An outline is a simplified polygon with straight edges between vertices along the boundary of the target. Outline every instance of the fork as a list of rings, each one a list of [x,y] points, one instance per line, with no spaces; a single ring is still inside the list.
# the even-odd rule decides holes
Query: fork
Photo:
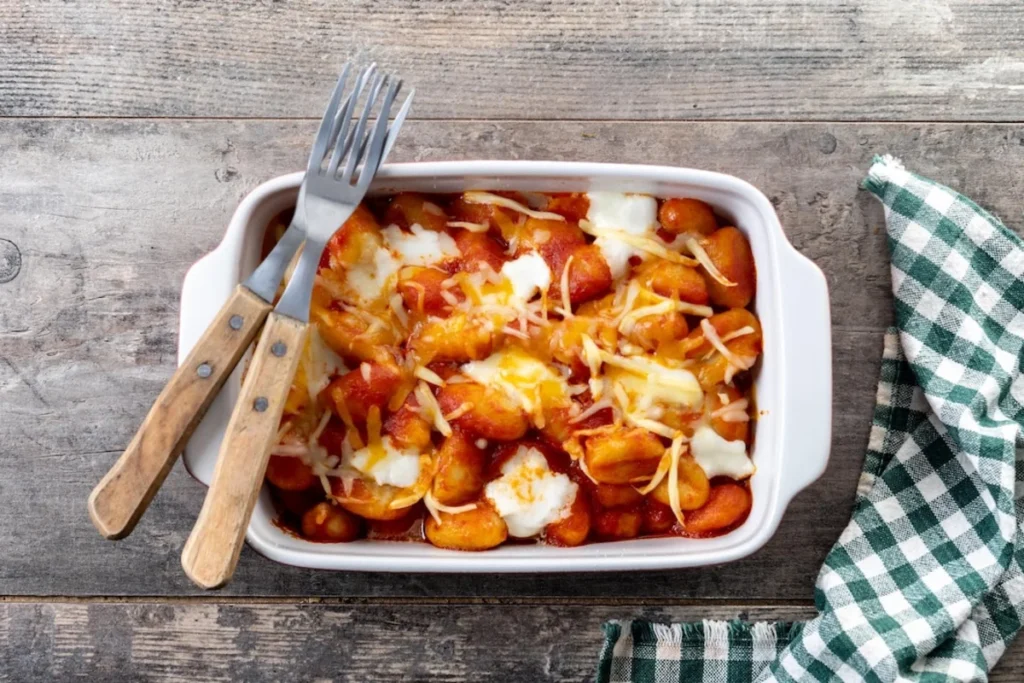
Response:
[[[270,253],[244,283],[238,285],[189,354],[169,380],[126,449],[91,493],[87,508],[95,527],[108,539],[121,539],[131,532],[163,482],[194,429],[256,335],[272,308],[274,298],[286,269],[306,239],[304,201],[306,181],[300,187],[295,213],[289,227]],[[342,100],[351,65],[346,64],[330,98],[326,114],[318,132],[317,142],[337,125],[337,115],[344,111],[352,112],[348,99]],[[411,103],[410,96],[399,111],[387,133],[381,160],[387,157]],[[312,150],[309,165],[322,159],[324,148]]]
[[[182,566],[189,578],[202,588],[217,588],[231,580],[276,437],[283,408],[307,336],[311,291],[326,242],[362,201],[381,162],[390,111],[403,82],[390,74],[377,74],[374,65],[363,71],[344,107],[332,99],[316,138],[306,172],[301,208],[306,219],[306,243],[291,279],[275,309],[270,313],[250,364],[240,396],[227,427],[206,499],[182,553]],[[367,92],[365,105],[354,129],[351,122],[362,91]],[[383,92],[383,99],[372,130],[368,130],[369,120]],[[402,107],[405,111],[412,98],[411,92]],[[391,127],[396,136],[399,121]]]

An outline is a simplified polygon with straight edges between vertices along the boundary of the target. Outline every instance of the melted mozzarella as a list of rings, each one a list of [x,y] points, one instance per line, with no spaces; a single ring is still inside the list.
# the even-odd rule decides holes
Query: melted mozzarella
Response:
[[[604,356],[604,362],[611,367],[606,370],[605,376],[612,382],[621,384],[631,399],[633,405],[636,410],[647,411],[656,404],[680,406],[688,408],[697,408],[703,403],[703,391],[696,377],[689,370],[668,367],[650,358],[643,356],[617,357]]]
[[[501,469],[501,477],[487,484],[485,494],[505,521],[511,536],[521,538],[535,536],[542,532],[547,525],[563,518],[567,515],[576,496],[578,487],[567,475],[551,471],[544,456],[534,448],[520,447],[514,456],[504,463]]]
[[[697,429],[690,443],[690,448],[695,460],[709,478],[716,476],[726,476],[736,480],[747,478],[754,473],[755,467],[746,453],[746,444],[742,441],[727,441],[709,426],[705,425]]]
[[[418,224],[414,224],[410,227],[411,232],[406,232],[393,225],[386,228],[382,231],[385,242],[396,258],[403,265],[413,265],[424,266],[439,262],[447,258],[458,257],[461,253],[455,243],[454,239],[447,233],[428,230]]]
[[[530,252],[512,261],[506,262],[501,269],[501,274],[507,278],[511,285],[513,297],[523,303],[527,302],[539,292],[547,291],[552,281],[552,274],[550,268],[541,256],[535,252]]]
[[[481,385],[498,389],[518,404],[537,421],[542,418],[544,408],[569,403],[568,391],[564,378],[556,370],[517,347],[511,347],[493,354],[485,359],[464,364],[460,372]]]
[[[379,247],[372,254],[353,265],[346,271],[346,283],[360,303],[365,305],[375,302],[381,297],[402,265],[387,248]]]
[[[308,352],[303,361],[303,368],[305,373],[309,395],[314,400],[318,395],[330,382],[332,377],[348,370],[344,362],[323,340],[316,325],[311,325],[307,345]]]
[[[601,230],[612,232],[617,231],[648,238],[655,238],[658,227],[657,216],[657,201],[648,195],[627,194],[608,192],[591,192],[586,194],[589,200],[587,219],[593,226]],[[613,278],[621,278],[629,271],[629,259],[633,256],[647,258],[647,253],[633,246],[615,238],[613,234],[604,234],[596,239],[595,243],[601,250],[610,268]]]
[[[420,473],[420,459],[418,451],[404,450],[397,447],[391,437],[386,437],[382,440],[351,453],[347,463],[357,470],[373,478],[378,485],[388,485],[403,488],[411,486],[418,480]]]

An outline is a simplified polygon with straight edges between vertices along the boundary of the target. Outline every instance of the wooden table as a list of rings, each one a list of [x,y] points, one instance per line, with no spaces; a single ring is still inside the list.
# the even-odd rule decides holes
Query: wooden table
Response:
[[[0,3],[0,514],[0,680],[68,677],[269,681],[281,679],[580,680],[591,678],[604,619],[805,618],[813,614],[812,585],[825,554],[847,522],[868,433],[883,328],[892,320],[882,207],[857,187],[874,154],[892,152],[914,169],[958,188],[1020,229],[1024,194],[1024,11],[1017,0],[896,0],[548,1],[370,2],[349,6],[314,2],[21,2]],[[552,576],[467,576],[324,573],[279,566],[245,550],[234,583],[217,594],[194,590],[179,568],[179,552],[206,490],[177,467],[133,536],[116,544],[101,540],[86,518],[85,497],[128,440],[175,364],[179,286],[189,265],[216,245],[238,200],[264,179],[300,168],[336,70],[346,58],[377,59],[418,86],[416,105],[393,156],[401,160],[497,158],[592,160],[696,166],[735,174],[759,186],[776,206],[791,242],[824,269],[831,287],[834,345],[834,443],[827,473],[793,502],[776,537],[755,556],[727,566],[659,573]],[[1024,647],[1017,644],[1005,655],[992,680],[1017,681],[1024,673]]]

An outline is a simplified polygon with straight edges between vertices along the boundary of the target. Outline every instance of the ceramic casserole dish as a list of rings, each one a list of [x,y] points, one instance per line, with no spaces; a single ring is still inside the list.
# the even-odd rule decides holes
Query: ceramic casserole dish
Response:
[[[821,476],[827,463],[831,436],[831,352],[829,298],[823,273],[789,244],[769,199],[750,184],[729,175],[684,168],[616,164],[514,161],[457,161],[387,165],[379,172],[371,193],[407,191],[451,193],[471,189],[546,192],[577,192],[597,190],[644,193],[660,197],[693,197],[713,205],[716,213],[744,231],[750,241],[757,268],[757,290],[754,309],[763,327],[763,355],[755,380],[758,413],[751,456],[757,469],[750,482],[754,507],[743,524],[725,535],[706,539],[662,537],[590,544],[569,548],[544,545],[510,545],[479,553],[444,550],[425,543],[366,540],[334,544],[314,543],[294,536],[275,524],[275,512],[268,491],[262,491],[246,536],[250,546],[268,558],[287,564],[320,569],[409,572],[548,572],[667,569],[723,563],[751,554],[771,538],[793,496]],[[279,211],[293,206],[302,174],[297,172],[270,180],[253,190],[237,208],[222,242],[189,270],[183,285],[178,357],[182,361],[232,291],[258,264],[265,226]],[[210,481],[225,427],[240,390],[240,370],[236,370],[191,438],[183,459],[189,472],[204,484]]]

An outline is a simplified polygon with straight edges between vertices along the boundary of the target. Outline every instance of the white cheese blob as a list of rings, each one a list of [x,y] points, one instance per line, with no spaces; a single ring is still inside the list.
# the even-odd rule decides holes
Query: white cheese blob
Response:
[[[347,269],[345,281],[359,303],[364,305],[368,305],[378,300],[388,288],[392,278],[396,275],[401,266],[400,262],[394,258],[390,251],[382,247],[377,247],[374,252]]]
[[[552,274],[550,268],[541,256],[535,252],[530,252],[504,264],[501,269],[501,274],[505,276],[511,284],[513,297],[523,303],[528,302],[536,294],[547,290],[552,281]]]
[[[705,425],[697,429],[690,443],[690,449],[695,460],[709,478],[717,476],[726,476],[736,480],[747,478],[754,473],[755,467],[746,453],[746,444],[742,441],[727,441],[709,426]]]
[[[420,455],[417,451],[398,448],[389,435],[376,445],[370,445],[353,452],[349,458],[347,464],[372,478],[378,485],[387,485],[403,488],[411,486],[418,480],[420,473]]]
[[[403,265],[427,266],[447,259],[457,257],[461,254],[453,238],[447,233],[428,230],[417,224],[413,224],[410,228],[410,232],[405,232],[393,224],[382,231],[386,245],[391,250],[398,261]]]
[[[521,446],[513,457],[506,461],[501,468],[501,477],[487,484],[485,494],[506,523],[510,535],[519,539],[539,535],[546,526],[567,516],[579,488],[567,475],[551,471],[544,456],[537,449]]]
[[[518,347],[509,347],[482,360],[466,363],[461,368],[461,373],[479,384],[499,390],[522,407],[524,411],[533,417],[535,422],[542,419],[544,407],[567,405],[569,401],[567,385],[561,374],[551,367]]]
[[[315,400],[318,395],[330,382],[333,377],[347,371],[346,365],[339,355],[324,342],[316,325],[310,325],[307,345],[307,353],[303,358],[303,367],[306,377],[307,388],[311,399]]]
[[[696,377],[687,369],[666,367],[649,356],[628,356],[605,362],[612,367],[606,368],[605,375],[611,382],[621,384],[630,398],[632,410],[643,412],[658,404],[697,408],[702,405],[704,393]]]
[[[612,192],[588,192],[587,196],[589,200],[587,219],[596,229],[612,232],[616,231],[647,238],[656,239],[656,233],[659,226],[657,219],[657,201],[652,197],[645,195],[616,193]],[[615,238],[613,234],[606,234],[598,237],[595,241],[609,265],[613,278],[618,279],[626,275],[629,269],[629,259],[634,255],[647,259],[647,253],[633,246]]]

